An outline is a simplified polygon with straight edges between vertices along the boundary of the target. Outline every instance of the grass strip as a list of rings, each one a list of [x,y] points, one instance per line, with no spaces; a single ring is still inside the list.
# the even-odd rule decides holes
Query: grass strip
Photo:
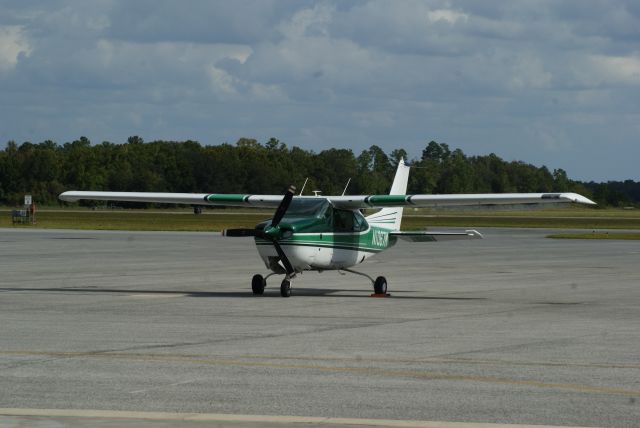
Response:
[[[191,231],[218,231],[228,228],[253,227],[258,223],[272,216],[273,212],[260,210],[249,212],[206,211],[200,215],[195,215],[190,211],[164,212],[159,210],[85,211],[76,209],[67,211],[55,210],[37,212],[37,225],[17,225],[13,227],[101,230]],[[402,230],[417,230],[432,227],[471,227],[475,228],[488,227],[592,229],[640,229],[640,217],[616,217],[612,215],[604,217],[582,217],[578,216],[560,217],[546,213],[532,211],[528,216],[476,215],[467,214],[463,215],[416,215],[410,214],[403,217]],[[12,227],[10,210],[1,210],[0,215],[0,227]]]
[[[17,225],[13,227],[55,229],[108,230],[172,231],[218,231],[228,228],[238,228],[253,227],[262,220],[269,218],[270,214],[258,215],[229,213],[206,215],[196,215],[188,213],[167,213],[138,211],[130,212],[121,211],[111,212],[96,212],[92,211],[78,212],[49,211],[51,212],[38,212],[35,225]],[[12,227],[10,212],[0,214],[0,227]]]

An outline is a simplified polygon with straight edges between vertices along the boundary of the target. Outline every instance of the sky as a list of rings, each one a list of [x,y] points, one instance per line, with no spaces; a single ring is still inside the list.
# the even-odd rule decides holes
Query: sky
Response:
[[[482,0],[369,1],[239,0],[230,1],[96,0],[0,0],[0,148],[10,141],[36,143],[50,139],[62,144],[86,135],[93,143],[109,141],[120,144],[133,134],[151,140],[196,140],[203,144],[235,143],[241,136],[265,142],[273,136],[288,145],[316,151],[332,148],[351,148],[356,155],[375,144],[387,152],[403,147],[411,158],[418,158],[431,139],[473,155],[496,154],[506,160],[520,160],[539,166],[565,169],[570,178],[587,181],[640,180],[640,5],[637,0],[534,0],[502,1]]]

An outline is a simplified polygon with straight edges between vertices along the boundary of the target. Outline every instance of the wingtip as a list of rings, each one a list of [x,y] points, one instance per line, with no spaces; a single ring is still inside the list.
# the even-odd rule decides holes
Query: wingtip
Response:
[[[598,205],[595,202],[579,194],[573,193],[567,193],[562,195],[573,202],[588,205]]]
[[[467,229],[469,230],[465,230],[465,231],[468,235],[469,236],[476,239],[484,239],[484,237],[481,233],[474,229]]]
[[[70,191],[67,191],[62,193],[58,196],[58,200],[59,199],[66,202],[75,202],[79,199],[77,197],[76,199],[73,195],[74,192]]]

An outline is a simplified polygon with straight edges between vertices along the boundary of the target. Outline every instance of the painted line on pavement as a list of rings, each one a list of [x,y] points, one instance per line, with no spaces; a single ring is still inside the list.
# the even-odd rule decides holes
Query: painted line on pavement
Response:
[[[310,424],[364,426],[399,428],[560,428],[555,426],[541,425],[529,425],[433,421],[370,419],[296,416],[260,415],[220,414],[212,413],[183,413],[94,410],[56,409],[38,409],[0,408],[0,416],[27,417],[66,417],[89,418],[149,420],[165,420],[191,422],[267,423],[278,424]]]

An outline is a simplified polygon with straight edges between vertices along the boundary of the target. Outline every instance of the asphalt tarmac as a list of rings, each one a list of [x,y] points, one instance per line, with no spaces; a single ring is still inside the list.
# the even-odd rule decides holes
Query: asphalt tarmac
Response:
[[[430,421],[619,427],[640,426],[640,241],[547,240],[545,230],[482,229],[485,239],[438,243],[401,243],[364,263],[360,269],[373,276],[387,276],[390,298],[371,298],[371,286],[364,277],[334,272],[307,273],[295,279],[292,298],[280,298],[278,277],[271,278],[264,296],[254,297],[249,289],[252,274],[266,272],[250,238],[227,238],[211,233],[57,231],[0,229],[0,426],[81,426],[100,409],[102,426],[121,426],[123,420],[138,426],[162,426],[150,415],[167,415],[166,426],[204,426],[261,426],[259,414],[273,416],[263,423],[315,426],[449,426],[408,421]]]

